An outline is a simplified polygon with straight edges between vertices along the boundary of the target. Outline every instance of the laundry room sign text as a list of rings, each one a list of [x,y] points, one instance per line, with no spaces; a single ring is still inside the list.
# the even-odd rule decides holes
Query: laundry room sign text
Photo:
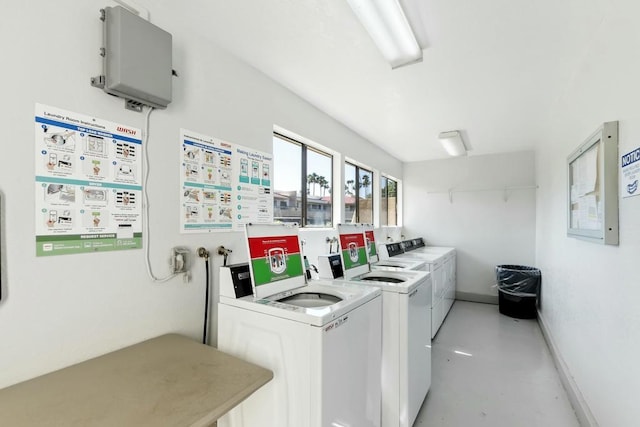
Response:
[[[640,195],[639,183],[640,179],[640,146],[634,150],[621,156],[621,197],[626,198]]]
[[[35,203],[36,256],[44,256],[142,248],[142,142],[140,129],[36,103],[35,114]]]

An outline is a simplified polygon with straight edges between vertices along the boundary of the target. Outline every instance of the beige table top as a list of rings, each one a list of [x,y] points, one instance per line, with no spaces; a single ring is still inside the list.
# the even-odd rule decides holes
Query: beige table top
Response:
[[[9,427],[44,426],[181,426],[208,426],[263,385],[273,378],[272,372],[179,335],[169,334],[152,339],[4,389],[0,390],[0,425]]]

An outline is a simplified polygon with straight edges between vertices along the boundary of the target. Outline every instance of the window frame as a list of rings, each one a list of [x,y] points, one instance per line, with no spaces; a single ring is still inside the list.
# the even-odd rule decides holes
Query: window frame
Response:
[[[373,168],[362,166],[356,162],[345,159],[344,166],[348,165],[355,168],[355,179],[354,186],[355,196],[354,194],[355,202],[355,211],[356,217],[354,223],[361,223],[360,216],[360,179],[359,181],[360,170],[367,172],[371,175],[371,212],[372,216],[371,220],[371,224],[374,224],[375,210],[375,198],[374,183],[376,174]],[[346,200],[343,198],[344,211],[346,212]],[[344,170],[343,172],[346,177],[346,173]],[[346,218],[343,219],[346,223]]]
[[[399,180],[383,174],[381,174],[380,179],[380,216],[379,220],[380,226],[397,227],[399,222],[398,204],[399,200],[398,193],[399,184]],[[394,208],[395,216],[395,224],[389,224],[389,203],[390,199],[389,194],[389,181],[395,182],[395,210]],[[383,223],[382,212],[384,207],[386,207],[385,225]],[[385,197],[382,197],[383,187],[385,192]],[[386,200],[386,206],[383,206],[383,200]],[[384,180],[385,185],[381,185]]]
[[[331,225],[332,228],[335,223],[333,207],[335,200],[334,158],[333,154],[320,148],[305,143],[279,132],[274,130],[273,137],[298,146],[301,148],[301,173],[300,192],[301,196],[299,201],[301,212],[301,222],[298,227],[317,228],[323,228],[327,225],[317,226],[311,226],[307,224],[308,205],[307,184],[308,169],[307,166],[307,158],[308,150],[327,157],[330,161],[331,172],[330,173],[331,185],[329,189],[331,204],[331,209],[315,209],[318,211],[328,211]],[[276,190],[274,186],[274,191]]]

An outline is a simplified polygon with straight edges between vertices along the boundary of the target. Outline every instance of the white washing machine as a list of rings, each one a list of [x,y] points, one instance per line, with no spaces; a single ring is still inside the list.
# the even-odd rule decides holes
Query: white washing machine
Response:
[[[374,270],[399,271],[428,271],[427,268],[426,262],[417,259],[413,260],[395,260],[389,259],[387,260],[382,260],[375,262],[371,262],[371,269]]]
[[[404,260],[390,259],[389,255],[386,252],[386,246],[382,245],[380,246],[376,245],[373,229],[373,226],[366,224],[364,225],[365,233],[365,240],[367,247],[371,270],[380,269],[390,271],[402,271],[407,270],[428,271],[426,263],[418,259]],[[378,255],[380,251],[384,251],[386,256],[380,256]]]
[[[222,267],[220,271],[220,298],[218,308],[218,349],[274,371],[274,379],[218,421],[220,427],[380,427],[381,397],[381,292],[377,288],[342,284],[336,285],[329,281],[317,281],[306,286],[302,260],[296,229],[285,225],[246,226],[251,263]]]
[[[372,227],[355,224],[338,226],[345,269],[344,273],[345,283],[357,283],[361,285],[376,286],[382,290],[382,368],[381,372],[382,392],[382,427],[408,427],[412,426],[431,385],[431,281],[429,273],[415,270],[391,271],[380,269],[369,271],[367,256],[372,254],[374,263],[377,255],[370,249],[375,246]],[[353,243],[358,248],[357,252],[353,250]],[[356,252],[362,259],[356,259]]]
[[[452,247],[430,246],[426,245],[423,238],[413,238],[415,239],[406,240],[402,242],[403,249],[406,254],[419,253],[434,254],[439,255],[443,255],[456,250]]]
[[[433,294],[432,299],[432,338],[435,336],[455,301],[456,285],[456,248],[425,246],[423,238],[406,240],[401,243],[386,244],[378,247],[379,252],[383,257],[404,262],[420,260],[426,263],[427,269],[431,273]]]

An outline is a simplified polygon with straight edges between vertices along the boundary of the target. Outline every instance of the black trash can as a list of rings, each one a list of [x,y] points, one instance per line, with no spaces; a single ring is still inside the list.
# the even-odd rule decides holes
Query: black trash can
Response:
[[[499,309],[500,313],[514,318],[527,319],[533,319],[537,317],[537,301],[540,290],[541,277],[541,273],[539,269],[532,267],[513,265],[498,265],[496,268],[496,275],[499,294]]]

